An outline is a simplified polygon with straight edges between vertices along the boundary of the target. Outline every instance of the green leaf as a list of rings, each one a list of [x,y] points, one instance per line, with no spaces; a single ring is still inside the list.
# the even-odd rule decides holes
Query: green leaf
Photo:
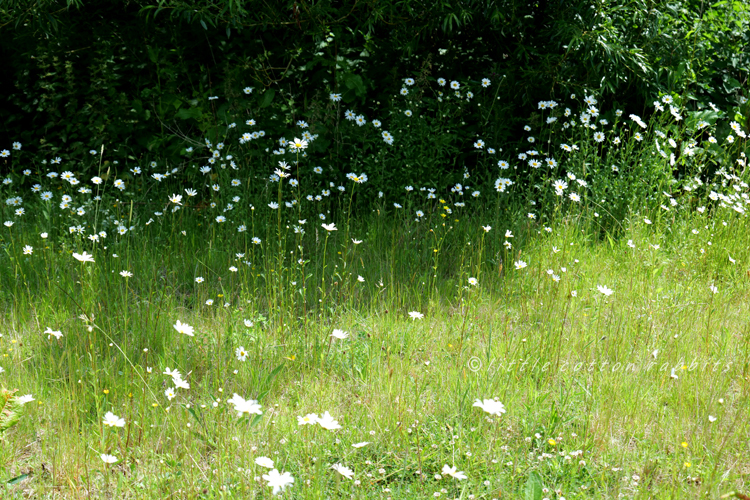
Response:
[[[354,90],[358,97],[363,97],[366,93],[366,89],[363,81],[361,76],[350,73],[344,76],[344,83],[347,88]]]
[[[532,472],[529,477],[525,486],[524,491],[524,500],[541,500],[542,496],[542,484],[541,480],[539,476],[536,472]]]
[[[261,109],[269,106],[273,100],[275,95],[275,91],[272,89],[268,89],[263,95],[260,105]]]
[[[202,114],[202,109],[195,107],[197,108],[182,108],[177,111],[176,116],[181,119],[185,120],[193,118],[197,120],[201,118]]]
[[[147,46],[149,58],[153,63],[157,63],[158,57],[158,49],[156,49],[152,46],[148,45],[150,46]]]
[[[18,484],[24,480],[28,477],[28,474],[22,474],[12,479],[10,479],[7,483],[7,484],[12,485]]]

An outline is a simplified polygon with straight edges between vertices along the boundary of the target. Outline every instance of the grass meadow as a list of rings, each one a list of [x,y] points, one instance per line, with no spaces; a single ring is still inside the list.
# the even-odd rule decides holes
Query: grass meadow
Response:
[[[728,142],[725,164],[674,177],[675,156],[708,165],[719,118],[673,130],[663,122],[632,118],[607,134],[608,151],[588,124],[596,101],[591,97],[561,145],[547,141],[546,153],[523,151],[492,159],[493,175],[470,174],[442,186],[400,185],[381,194],[365,173],[337,176],[306,159],[306,139],[276,158],[270,154],[257,177],[243,174],[243,165],[220,166],[218,162],[241,161],[242,152],[200,142],[182,167],[107,162],[106,147],[77,162],[34,159],[20,144],[5,152],[0,265],[0,383],[0,489],[3,498],[449,498],[453,499],[718,498],[750,491],[750,231],[743,137]],[[668,172],[658,183],[638,183],[638,201],[614,202],[628,193],[624,170],[635,164]],[[608,185],[610,202],[595,190]],[[530,163],[546,155],[543,169]],[[555,161],[554,150],[571,156]],[[615,169],[609,154],[621,155]]]

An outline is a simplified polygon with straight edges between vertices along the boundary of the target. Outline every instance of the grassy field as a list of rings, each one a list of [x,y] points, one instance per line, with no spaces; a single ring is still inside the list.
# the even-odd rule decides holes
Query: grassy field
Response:
[[[270,211],[269,234],[259,246],[215,224],[207,230],[202,210],[186,210],[94,246],[92,262],[78,261],[75,243],[45,229],[43,216],[3,227],[8,266],[3,269],[2,384],[18,391],[5,408],[18,410],[18,424],[5,431],[0,445],[4,498],[265,498],[273,495],[271,467],[295,480],[278,493],[291,498],[711,498],[748,488],[748,375],[750,231],[745,217],[729,210],[632,215],[611,231],[601,230],[599,217],[584,209],[546,222],[526,218],[488,227],[493,212],[454,213],[442,219],[439,199],[430,215],[418,221],[383,210],[329,231],[310,218],[304,235],[282,228],[279,252]],[[18,409],[19,395],[34,397]]]
[[[746,134],[741,124],[746,98],[726,113],[713,106],[687,112],[671,95],[662,96],[649,122],[613,109],[602,118],[590,94],[571,111],[552,101],[540,101],[539,135],[525,137],[513,154],[474,141],[477,164],[446,174],[445,185],[400,182],[411,141],[423,155],[433,134],[425,123],[408,141],[412,109],[392,111],[389,125],[347,112],[332,140],[363,146],[351,164],[373,173],[345,174],[321,166],[305,153],[306,140],[272,139],[227,125],[228,145],[194,140],[180,166],[110,159],[104,148],[83,159],[42,159],[16,145],[0,152],[3,171],[0,240],[0,497],[5,498],[365,498],[406,499],[745,498],[750,486],[750,237]],[[460,114],[470,102],[458,93],[436,101]],[[314,141],[305,121],[297,121],[297,132]],[[264,144],[286,146],[269,154]]]

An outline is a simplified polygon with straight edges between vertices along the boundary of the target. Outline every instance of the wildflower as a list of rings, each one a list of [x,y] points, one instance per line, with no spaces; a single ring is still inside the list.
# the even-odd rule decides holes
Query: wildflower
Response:
[[[273,460],[267,457],[263,456],[262,457],[258,457],[254,460],[255,464],[265,468],[272,469],[274,468],[274,464]]]
[[[248,354],[244,347],[240,346],[235,351],[235,353],[237,360],[242,361],[246,361]]]
[[[234,393],[233,397],[226,402],[233,404],[240,418],[244,413],[262,415],[261,407],[256,400],[246,400],[238,395],[239,394]]]
[[[55,336],[55,338],[59,340],[62,336],[62,335],[61,331],[54,331],[50,328],[47,328],[44,333],[49,335],[48,336],[48,340],[49,338],[50,340],[51,336]]]
[[[615,292],[606,286],[600,285],[598,285],[597,288],[599,292],[606,296],[609,296],[611,295]]]
[[[468,283],[473,286],[477,286],[478,285],[478,281],[476,278],[472,277],[471,276],[468,280]]]
[[[100,457],[103,462],[107,464],[113,464],[118,462],[119,460],[115,456],[107,454],[101,454]]]
[[[317,423],[319,418],[316,414],[312,413],[306,415],[302,417],[299,416],[297,417],[298,425],[313,425]]]
[[[335,223],[332,223],[328,224],[322,224],[322,227],[328,231],[331,232],[331,231],[335,231],[338,229],[335,227]]]
[[[167,388],[164,393],[165,395],[168,399],[170,401],[175,397],[176,397],[175,389],[173,388]]]
[[[84,251],[82,254],[74,253],[72,254],[75,259],[79,261],[84,263],[89,262],[95,262],[93,256]]]
[[[322,416],[317,419],[317,423],[322,427],[328,430],[334,430],[342,428],[340,424],[330,415],[327,410]]]
[[[303,150],[307,148],[309,143],[305,140],[296,138],[290,143],[290,148],[291,148],[295,150]]]
[[[343,340],[347,338],[348,337],[348,333],[342,330],[338,329],[334,329],[331,335],[330,336],[335,338],[338,339]]]
[[[527,263],[521,260],[514,262],[515,268],[517,270],[523,269],[523,268],[527,267]]]
[[[129,278],[133,276],[133,273],[126,270],[124,270],[119,273],[122,277]]]
[[[500,402],[496,400],[492,399],[486,399],[481,401],[477,399],[472,406],[481,408],[485,412],[499,417],[506,412],[504,405]]]
[[[272,494],[275,495],[284,491],[284,489],[294,483],[294,479],[289,472],[279,473],[278,469],[273,469],[267,474],[262,475],[262,478],[266,481],[268,486],[272,488]]]
[[[425,315],[417,311],[412,311],[408,313],[411,319],[415,320],[418,319],[423,319]]]
[[[191,326],[187,324],[182,323],[178,320],[177,320],[175,325],[173,325],[173,326],[177,332],[190,336],[194,336],[194,328]]]
[[[458,90],[460,87],[460,83],[454,80],[450,83],[450,87],[454,90]]]
[[[333,93],[332,92],[329,96],[332,102],[338,102],[342,99],[341,94]]]
[[[354,475],[354,471],[351,469],[339,463],[337,463],[330,467],[343,476],[348,479],[352,479]]]
[[[126,422],[124,418],[121,418],[115,415],[111,412],[107,412],[104,417],[103,424],[112,427],[124,427]]]
[[[568,184],[563,180],[558,180],[553,183],[553,184],[555,191],[556,189],[556,194],[562,196],[563,193],[566,188],[567,190]]]
[[[449,467],[447,464],[443,466],[441,473],[444,475],[448,475],[456,479],[461,480],[468,479],[464,472],[457,470],[457,467]]]
[[[483,78],[481,82],[482,86],[482,87],[486,88],[486,87],[490,86],[491,83],[489,79],[485,78]]]

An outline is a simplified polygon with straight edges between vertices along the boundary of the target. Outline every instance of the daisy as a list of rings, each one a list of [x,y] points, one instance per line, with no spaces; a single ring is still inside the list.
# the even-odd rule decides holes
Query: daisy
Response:
[[[328,430],[334,430],[342,428],[340,424],[330,415],[327,410],[322,416],[317,419],[317,423],[322,427]]]
[[[238,395],[239,394],[234,393],[232,398],[226,401],[229,403],[233,404],[235,409],[240,417],[245,413],[261,415],[262,413],[261,407],[256,400],[246,400]]]
[[[464,472],[457,470],[457,467],[449,467],[447,464],[442,467],[442,474],[450,476],[455,479],[462,480],[468,479]]]
[[[235,353],[237,360],[242,361],[246,361],[248,354],[248,353],[242,345],[235,350]]]
[[[499,416],[506,412],[504,405],[500,402],[496,400],[492,399],[488,399],[482,400],[477,399],[472,406],[481,408],[484,411],[492,415]]]
[[[352,479],[354,475],[354,471],[351,469],[339,463],[337,463],[330,467],[343,476],[348,479]]]
[[[34,401],[36,399],[30,394],[28,394],[17,398],[17,402],[23,405],[30,402]]]
[[[75,259],[79,261],[84,263],[89,262],[95,262],[94,259],[92,255],[88,254],[84,251],[82,254],[74,253],[72,254]]]
[[[423,319],[425,315],[417,311],[412,311],[408,313],[411,319],[415,320],[418,319]]]
[[[193,337],[191,336],[194,336],[194,328],[191,326],[187,324],[182,323],[178,320],[177,320],[175,325],[173,325],[173,326],[177,332]]]
[[[263,456],[259,457],[254,460],[255,464],[265,468],[272,469],[274,468],[274,464],[273,460],[267,457]]]
[[[48,335],[48,339],[52,338],[50,337],[55,335],[56,339],[61,339],[62,335],[61,331],[54,331],[50,328],[47,328],[44,333]]]
[[[330,336],[335,338],[338,339],[343,340],[347,338],[348,337],[348,333],[342,330],[338,329],[334,329],[331,335]]]
[[[272,494],[275,495],[284,491],[284,489],[294,483],[294,479],[289,472],[279,473],[278,469],[273,469],[267,474],[262,475],[262,477],[267,483],[269,487],[272,487]]]
[[[304,416],[299,416],[297,417],[298,425],[313,425],[317,423],[319,419],[318,415],[314,413],[311,413]]]
[[[112,427],[125,427],[125,419],[117,416],[111,412],[107,412],[103,420],[103,424]]]

